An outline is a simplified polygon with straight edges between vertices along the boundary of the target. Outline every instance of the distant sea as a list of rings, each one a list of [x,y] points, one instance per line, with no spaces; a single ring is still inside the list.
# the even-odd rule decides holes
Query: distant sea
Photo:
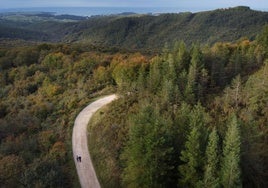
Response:
[[[172,13],[189,12],[189,8],[178,8],[172,7],[168,8],[158,7],[151,8],[147,7],[145,8],[137,7],[139,8],[127,7],[57,7],[47,8],[41,7],[43,8],[23,8],[1,9],[0,7],[0,13],[13,12],[24,12],[31,13],[48,12],[53,13],[57,15],[68,14],[68,15],[87,16],[104,15],[119,14],[129,12],[134,13],[145,14]],[[201,11],[203,10],[195,10],[191,9],[191,12],[196,12]]]

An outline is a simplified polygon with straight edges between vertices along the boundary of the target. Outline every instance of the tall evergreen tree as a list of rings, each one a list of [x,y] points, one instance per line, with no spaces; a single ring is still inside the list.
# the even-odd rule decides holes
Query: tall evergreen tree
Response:
[[[219,162],[219,137],[218,137],[216,129],[214,128],[212,132],[210,133],[207,147],[206,152],[206,160],[204,176],[203,182],[203,186],[209,188],[216,188],[220,186],[219,176],[218,172]]]
[[[173,82],[176,81],[176,72],[174,59],[172,55],[173,54],[169,54],[167,62],[168,62],[167,70],[166,75],[167,78]]]
[[[185,94],[184,94],[187,101],[188,102],[192,103],[193,105],[196,100],[195,95],[196,84],[197,70],[197,65],[195,61],[193,61],[190,66],[189,69],[187,78],[187,82],[185,90]]]
[[[175,67],[175,63],[173,57],[174,56],[170,53],[166,62],[163,63],[164,66],[163,67],[164,71],[161,73],[163,74],[162,79],[162,83],[161,97],[163,97],[163,104],[170,104],[178,101],[179,96],[180,96],[177,84],[177,79]]]
[[[197,127],[199,128],[199,131],[202,136],[200,139],[201,149],[204,154],[205,152],[208,134],[206,126],[211,120],[210,116],[206,112],[204,107],[199,103],[196,105],[195,105],[191,112],[190,117],[190,128]]]
[[[198,78],[200,74],[200,73],[204,66],[203,63],[203,56],[199,47],[198,46],[194,46],[192,51],[190,65],[188,72],[187,84],[186,85],[185,92],[185,96],[187,101],[193,104],[197,101],[198,85]]]
[[[185,144],[185,149],[181,152],[181,156],[180,159],[185,163],[179,166],[179,170],[181,177],[179,180],[179,186],[186,187],[195,187],[200,184],[200,172],[201,166],[200,164],[202,160],[202,155],[200,149],[200,139],[201,135],[198,127],[193,127],[193,128],[188,136],[187,140]]]
[[[179,166],[180,179],[179,180],[179,186],[186,187],[197,187],[201,186],[203,173],[203,164],[204,160],[203,158],[205,151],[205,144],[207,140],[207,136],[206,125],[210,120],[210,118],[202,106],[198,103],[192,110],[189,116],[189,124],[190,130],[188,135],[186,139],[184,151],[182,149],[180,158],[183,164]]]
[[[148,82],[148,87],[150,91],[151,92],[155,94],[160,89],[162,76],[162,64],[161,59],[157,57],[158,58],[154,58],[150,65],[149,70]]]
[[[177,73],[181,73],[180,72],[185,69],[186,70],[188,69],[189,61],[190,61],[190,57],[185,44],[183,41],[178,44],[178,51],[175,56],[175,66],[176,64],[175,68]]]
[[[162,86],[161,95],[161,99],[162,97],[161,102],[164,104],[170,104],[178,101],[179,95],[178,87],[170,80],[169,81],[166,77],[163,81]]]
[[[240,146],[241,144],[240,131],[237,118],[236,115],[232,115],[230,123],[229,123],[224,142],[223,149],[223,156],[221,174],[221,182],[223,186],[223,187],[228,188],[238,187],[242,187],[241,180],[240,158]]]
[[[149,105],[142,108],[138,114],[133,117],[130,121],[131,125],[129,135],[129,139],[123,152],[121,156],[125,162],[125,166],[122,177],[123,181],[123,185],[127,187],[165,187],[165,182],[166,184],[169,177],[169,171],[174,167],[170,166],[169,159],[173,150],[171,146],[171,142],[169,140],[170,137],[168,129],[168,125],[170,121],[162,118],[158,111]]]

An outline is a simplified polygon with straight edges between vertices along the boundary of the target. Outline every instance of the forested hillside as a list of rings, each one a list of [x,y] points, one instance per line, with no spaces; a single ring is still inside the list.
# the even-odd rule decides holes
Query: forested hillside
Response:
[[[177,40],[177,41],[184,40],[187,45],[189,45],[194,42],[198,42],[202,44],[214,44],[215,42],[224,41],[230,42],[238,39],[242,37],[247,37],[250,39],[254,39],[256,35],[268,21],[268,13],[251,10],[247,7],[236,7],[238,8],[223,9],[205,12],[193,13],[167,14],[163,14],[156,16],[127,17],[123,18],[112,17],[108,20],[104,18],[94,19],[82,22],[76,23],[74,29],[70,27],[71,33],[64,38],[73,41],[85,41],[100,45],[113,45],[128,48],[132,48],[161,49],[166,42],[170,44]]]
[[[154,57],[148,62],[139,61],[121,62],[114,69],[112,75],[121,94],[120,100],[113,102],[110,107],[99,111],[92,120],[90,129],[91,135],[89,140],[91,153],[96,166],[98,175],[103,187],[156,187],[267,187],[268,153],[267,143],[268,103],[268,71],[267,49],[268,27],[257,41],[242,40],[236,43],[218,43],[210,48],[205,48],[195,45],[188,49],[183,42],[177,43],[172,49],[164,49],[162,55]]]
[[[51,45],[43,44],[38,46],[5,48],[1,47],[0,52],[0,173],[0,181],[1,187],[79,187],[73,162],[71,147],[71,136],[74,120],[79,111],[93,99],[98,96],[113,92],[113,80],[109,79],[110,71],[109,65],[113,60],[125,55],[109,53],[102,53],[95,50],[91,50],[89,46],[81,46]]]
[[[86,18],[67,16],[53,16],[49,14],[25,15],[21,18],[17,15],[1,16],[0,23],[0,38],[4,38],[21,39],[34,41],[65,42],[79,42],[88,43],[100,46],[111,46],[129,49],[147,49],[151,51],[162,49],[164,44],[182,40],[188,45],[194,42],[198,42],[203,45],[208,44],[213,44],[216,42],[231,42],[239,39],[242,37],[247,37],[251,40],[255,39],[256,35],[268,21],[268,12],[254,11],[247,7],[237,7],[228,9],[220,9],[212,11],[193,13],[188,12],[176,14],[144,15],[133,14],[133,15],[122,15],[101,16]]]
[[[98,17],[82,21],[77,20],[65,23],[52,17],[40,22],[36,16],[29,25],[27,15],[21,22],[0,20],[0,34],[8,28],[12,38],[29,39],[21,37],[21,29],[27,33],[30,41],[25,42],[2,39],[0,50],[0,187],[80,187],[75,170],[71,148],[71,134],[74,120],[79,111],[90,102],[100,96],[117,92],[120,98],[96,113],[90,125],[90,150],[99,179],[103,187],[268,187],[268,142],[267,138],[268,112],[268,26],[262,27],[267,21],[267,13],[254,11],[244,7],[237,8],[199,13],[167,14],[156,16],[142,16],[128,17],[122,16]],[[35,36],[43,36],[37,32],[44,33],[45,40],[76,41],[71,44],[60,44],[42,43]],[[128,51],[121,48],[134,49],[140,47],[154,52],[151,53]],[[109,45],[120,46],[115,49]]]

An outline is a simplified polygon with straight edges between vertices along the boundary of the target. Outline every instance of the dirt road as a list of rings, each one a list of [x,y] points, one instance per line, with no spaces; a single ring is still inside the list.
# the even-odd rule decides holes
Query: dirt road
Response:
[[[74,158],[76,167],[80,182],[82,188],[100,188],[100,185],[95,172],[91,159],[88,148],[87,140],[87,126],[90,119],[95,112],[99,109],[112,101],[117,98],[116,95],[111,95],[102,98],[90,104],[80,112],[75,121],[72,138],[72,145]],[[81,156],[81,161],[80,163],[78,159],[77,161],[77,156]]]

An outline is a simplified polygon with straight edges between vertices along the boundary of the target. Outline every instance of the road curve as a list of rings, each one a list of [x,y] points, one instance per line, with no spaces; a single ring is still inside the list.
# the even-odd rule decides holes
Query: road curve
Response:
[[[100,188],[100,185],[95,172],[88,149],[87,128],[88,123],[93,114],[99,109],[117,98],[118,97],[114,94],[102,98],[90,104],[80,112],[76,118],[73,129],[72,140],[72,146],[74,159],[81,186],[83,188]],[[81,162],[77,162],[76,155],[81,156]]]

